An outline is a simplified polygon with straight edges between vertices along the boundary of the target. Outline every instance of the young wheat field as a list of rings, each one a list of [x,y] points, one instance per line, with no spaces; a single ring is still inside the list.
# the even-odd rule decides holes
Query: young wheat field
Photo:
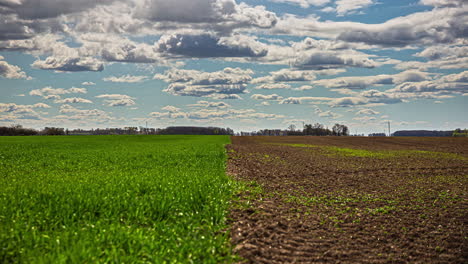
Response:
[[[226,155],[224,145],[230,142],[229,136],[71,136],[67,137],[2,137],[0,143],[0,263],[103,263],[107,262],[122,263],[210,263],[229,262],[232,256],[225,224],[228,205],[234,189],[234,184],[225,174]]]

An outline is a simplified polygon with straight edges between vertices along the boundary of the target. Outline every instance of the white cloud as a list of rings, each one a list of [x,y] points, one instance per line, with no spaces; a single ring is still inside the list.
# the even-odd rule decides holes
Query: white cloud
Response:
[[[292,87],[288,84],[280,83],[264,83],[266,84],[261,84],[255,87],[257,89],[289,89]]]
[[[299,54],[295,60],[292,65],[295,67],[302,69],[329,69],[347,67],[351,67],[374,68],[379,64],[371,59],[369,59],[366,55],[362,53],[349,51],[343,52],[321,51],[313,51],[311,52],[306,52]]]
[[[342,117],[343,115],[333,112],[329,110],[327,111],[323,111],[319,108],[317,106],[314,111],[319,117],[323,117],[332,119],[336,119]]]
[[[310,81],[315,79],[316,77],[316,71],[304,71],[289,69],[282,69],[274,72],[270,72],[270,76],[259,77],[252,80],[253,85],[254,84],[263,83],[272,83],[287,82],[291,82]]]
[[[52,99],[59,100],[61,97],[61,95],[70,94],[86,94],[88,89],[84,88],[80,88],[74,87],[68,89],[60,88],[55,88],[48,86],[41,89],[35,89],[30,91],[28,95],[35,96],[39,96],[45,99]]]
[[[145,81],[145,80],[149,78],[146,76],[133,76],[128,74],[118,77],[114,76],[110,76],[102,79],[105,81],[115,82],[122,83],[137,83]]]
[[[93,82],[83,82],[82,85],[89,86],[97,85]]]
[[[285,15],[278,22],[272,32],[279,34],[287,34],[307,36],[313,36],[319,38],[328,38],[335,39],[350,43],[360,43],[371,45],[389,47],[409,47],[413,45],[433,45],[438,43],[443,44],[454,44],[464,40],[468,19],[465,14],[468,7],[467,5],[454,8],[436,8],[430,11],[413,13],[408,15],[394,18],[379,24],[369,24],[346,21],[341,22],[327,21],[320,21],[319,17],[311,16],[304,18],[291,15]]]
[[[376,115],[380,113],[376,111],[371,109],[363,109],[359,110],[357,113],[356,111],[356,115]]]
[[[388,90],[388,92],[403,93],[423,93],[427,92],[439,94],[460,94],[468,92],[468,70],[460,73],[447,75],[435,80],[427,81],[415,82],[411,83],[407,82],[401,84],[392,89]]]
[[[213,109],[202,109],[194,111],[187,112],[181,111],[180,109],[176,111],[157,112],[153,112],[149,114],[152,117],[158,119],[168,119],[183,118],[193,120],[207,121],[220,120],[232,119],[236,120],[241,119],[267,119],[271,120],[276,119],[280,119],[286,116],[282,115],[263,113],[259,113],[252,109],[231,109],[227,110]]]
[[[312,5],[313,6],[322,6],[330,2],[332,0],[269,0],[273,2],[284,3],[288,3],[296,5],[298,5],[303,8],[308,8]]]
[[[32,65],[33,67],[41,69],[49,70],[74,72],[77,71],[102,71],[104,68],[102,62],[94,58],[90,57],[54,57],[50,56],[43,60],[36,60]]]
[[[289,97],[280,101],[280,104],[301,104],[306,101],[310,101],[325,102],[329,101],[334,100],[334,98],[324,97],[311,97],[305,96],[307,97]]]
[[[313,89],[314,87],[315,86],[307,85],[303,85],[299,87],[294,89],[295,90],[301,91]]]
[[[465,3],[467,3],[463,0],[420,0],[420,2],[419,3],[423,5],[428,5],[438,7],[448,7],[446,6],[453,7],[462,6],[464,2]]]
[[[371,0],[337,0],[336,3],[336,11],[339,16],[341,16],[352,13],[356,12],[356,10],[365,8],[375,3]]]
[[[71,98],[67,98],[56,100],[55,103],[86,103],[93,103],[93,102],[87,99],[75,97]]]
[[[104,100],[105,104],[106,102],[108,106],[114,107],[131,106],[135,105],[136,104],[134,100],[130,99],[119,99],[117,100]]]
[[[203,101],[199,101],[195,104],[191,104],[188,106],[195,107],[213,108],[221,108],[219,109],[226,108],[230,107],[232,106],[224,102],[213,102]]]
[[[374,117],[370,116],[363,116],[359,117],[355,117],[352,119],[363,123],[367,123],[372,122],[378,120]]]
[[[213,96],[217,94],[238,94],[245,93],[247,83],[251,81],[253,72],[249,69],[233,68],[228,67],[221,71],[211,72],[203,72],[195,70],[191,70],[173,69],[165,72],[165,74],[158,74],[154,76],[154,79],[160,79],[170,83],[167,88],[162,91],[175,95],[190,96],[200,97],[203,96]]]
[[[65,105],[61,105],[59,111],[61,114],[65,114],[64,118],[67,120],[85,120],[89,122],[91,121],[98,122],[103,122],[108,121],[113,119],[109,114],[102,110],[96,109],[80,109],[67,104],[63,104]]]
[[[279,100],[283,99],[283,97],[276,94],[265,95],[261,94],[253,94],[251,97],[252,99],[257,100]]]
[[[117,107],[122,106],[132,106],[136,104],[133,97],[127,95],[119,94],[103,94],[95,96],[96,98],[105,99],[104,102],[107,106]]]
[[[417,71],[413,70],[409,70],[392,75],[383,74],[385,75],[363,76],[356,76],[342,77],[331,79],[326,79],[318,80],[313,82],[314,85],[319,85],[323,86],[327,88],[338,88],[361,89],[368,88],[368,87],[385,85],[398,84],[405,82],[418,82],[430,79],[429,74],[425,72]]]
[[[119,100],[130,99],[134,99],[134,98],[127,95],[119,94],[103,94],[95,96],[97,98],[101,98],[113,100]]]
[[[13,65],[9,64],[8,62],[4,61],[2,56],[0,56],[0,76],[1,76],[8,79],[31,79],[31,77],[28,77],[24,71],[22,71],[20,67]]]
[[[0,103],[0,113],[7,113],[7,115],[2,115],[2,119],[14,120],[17,119],[27,119],[38,120],[42,119],[42,118],[39,113],[38,113],[33,109],[36,108],[50,108],[50,106],[46,104],[40,103],[39,103],[32,105],[20,105],[13,103]]]

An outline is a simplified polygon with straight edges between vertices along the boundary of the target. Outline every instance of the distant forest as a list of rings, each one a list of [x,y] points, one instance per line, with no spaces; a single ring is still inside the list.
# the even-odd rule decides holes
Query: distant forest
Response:
[[[460,137],[467,137],[468,135],[468,130],[466,129],[463,130],[459,128],[458,129],[446,131],[441,131],[419,130],[409,130],[397,131],[393,133],[393,136],[400,136],[419,137],[453,137],[451,136]]]
[[[133,127],[115,128],[95,129],[87,130],[79,129],[69,130],[64,128],[50,127],[46,127],[42,130],[38,130],[29,128],[25,128],[20,125],[15,125],[8,127],[0,127],[0,136],[21,136],[44,135],[135,135],[139,134],[164,135],[229,135],[252,136],[349,136],[349,129],[346,125],[336,124],[330,129],[321,124],[318,123],[314,124],[305,124],[302,129],[296,129],[295,125],[291,125],[286,129],[264,129],[257,131],[235,133],[231,128],[211,127],[181,126],[173,126],[161,129],[157,128]],[[454,130],[444,131],[412,130],[396,131],[391,136],[428,137],[468,137],[468,129],[463,130],[459,128]],[[368,136],[385,136],[385,133],[373,133]]]

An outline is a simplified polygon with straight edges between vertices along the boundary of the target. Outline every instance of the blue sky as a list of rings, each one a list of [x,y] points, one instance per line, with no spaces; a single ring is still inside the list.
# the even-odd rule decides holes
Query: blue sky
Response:
[[[389,121],[393,130],[416,129],[450,129],[468,127],[468,6],[461,0],[376,1],[372,0],[170,0],[51,0],[0,0],[0,125],[20,124],[27,127],[59,126],[69,128],[95,128],[135,126],[163,127],[177,125],[215,126],[230,127],[237,131],[251,131],[266,128],[286,128],[291,124],[301,127],[303,123],[320,123],[330,126],[336,123],[348,124],[352,133],[384,132]]]

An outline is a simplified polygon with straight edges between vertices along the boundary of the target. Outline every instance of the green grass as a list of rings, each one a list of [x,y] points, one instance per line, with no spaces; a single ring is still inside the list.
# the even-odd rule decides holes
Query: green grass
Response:
[[[440,152],[429,151],[413,150],[387,150],[375,151],[360,149],[344,148],[332,146],[324,146],[304,144],[279,144],[293,147],[312,148],[318,148],[323,150],[329,155],[335,155],[353,157],[358,157],[373,158],[382,159],[404,157],[413,156],[417,156],[427,158],[442,158],[447,159],[466,160],[466,158],[460,155],[452,153]]]
[[[0,143],[0,263],[209,263],[230,262],[233,258],[226,230],[225,219],[230,200],[236,186],[225,173],[226,152],[223,146],[229,142],[228,136],[71,136],[67,137],[1,137]]]

